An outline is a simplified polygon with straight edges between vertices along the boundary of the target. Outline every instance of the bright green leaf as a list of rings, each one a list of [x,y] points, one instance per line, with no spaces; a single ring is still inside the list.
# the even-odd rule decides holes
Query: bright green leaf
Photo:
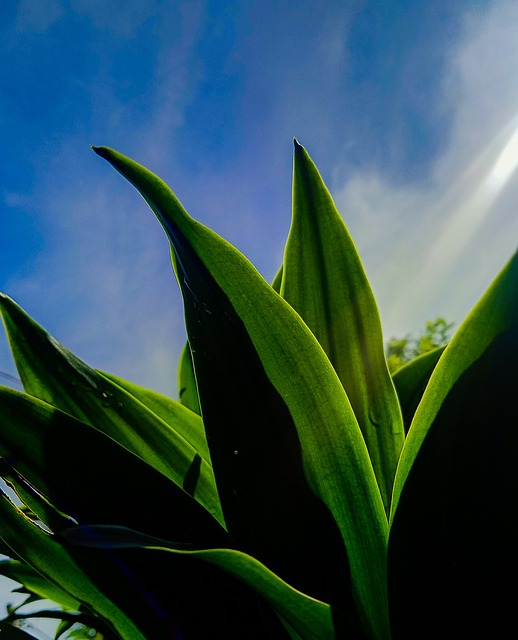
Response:
[[[442,346],[427,352],[410,361],[399,368],[392,376],[401,407],[405,429],[405,433],[408,431],[418,405],[426,388],[430,377],[446,346]]]
[[[389,508],[394,474],[404,440],[404,432],[399,404],[386,364],[380,318],[374,297],[355,246],[326,186],[305,149],[295,140],[293,188],[293,219],[284,258],[281,294],[300,315],[319,341],[337,373],[349,398],[367,445],[387,512]]]

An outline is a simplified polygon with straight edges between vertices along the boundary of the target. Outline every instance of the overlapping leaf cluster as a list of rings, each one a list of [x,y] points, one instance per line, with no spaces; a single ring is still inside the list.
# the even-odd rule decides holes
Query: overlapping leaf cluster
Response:
[[[414,360],[391,377],[386,365],[378,310],[356,249],[326,187],[306,151],[295,142],[292,225],[281,270],[271,287],[236,249],[190,217],[167,186],[151,172],[109,148],[95,149],[138,189],[159,220],[171,243],[174,269],[183,295],[188,341],[180,366],[180,403],[87,366],[42,329],[5,295],[0,306],[25,393],[0,387],[0,449],[3,476],[20,500],[0,499],[0,536],[12,556],[38,578],[38,595],[52,597],[70,610],[103,619],[104,633],[124,640],[207,637],[312,639],[466,637],[465,632],[504,629],[512,618],[512,597],[505,585],[517,567],[515,502],[518,488],[517,451],[518,257],[511,260],[447,346]]]

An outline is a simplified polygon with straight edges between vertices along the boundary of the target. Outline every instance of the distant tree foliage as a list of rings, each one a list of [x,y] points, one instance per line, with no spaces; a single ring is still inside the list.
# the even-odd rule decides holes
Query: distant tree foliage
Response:
[[[393,373],[403,365],[416,357],[443,345],[447,344],[451,337],[451,333],[454,323],[448,323],[443,317],[439,317],[434,320],[426,322],[426,326],[424,332],[415,339],[409,334],[403,338],[392,338],[388,341],[386,349],[387,364],[391,373]]]

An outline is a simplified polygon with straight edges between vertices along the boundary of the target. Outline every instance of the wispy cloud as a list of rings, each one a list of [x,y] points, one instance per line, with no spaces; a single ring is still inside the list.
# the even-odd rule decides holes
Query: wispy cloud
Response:
[[[337,199],[366,258],[367,268],[379,300],[387,336],[413,331],[426,320],[442,314],[458,324],[516,248],[518,221],[510,215],[508,197],[518,198],[518,183],[515,172],[518,162],[517,134],[518,89],[514,78],[518,67],[518,8],[514,2],[495,2],[490,9],[472,11],[465,16],[461,38],[452,52],[443,82],[444,100],[451,105],[453,122],[449,143],[435,161],[426,179],[415,185],[401,187],[387,182],[377,174],[358,173],[352,176],[337,192]]]

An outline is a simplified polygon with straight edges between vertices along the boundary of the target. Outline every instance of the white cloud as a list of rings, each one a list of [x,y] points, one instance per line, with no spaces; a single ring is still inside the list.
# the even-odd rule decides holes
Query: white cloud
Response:
[[[452,105],[454,122],[448,146],[435,163],[426,182],[412,187],[400,187],[388,184],[376,175],[355,174],[335,193],[336,201],[346,220],[351,220],[351,231],[358,244],[380,305],[386,337],[405,334],[422,326],[427,319],[442,315],[458,325],[516,249],[518,238],[518,218],[511,202],[518,200],[518,154],[517,143],[518,85],[515,79],[518,66],[518,4],[501,0],[485,10],[471,11],[465,16],[462,35],[450,58],[439,101]]]
[[[63,16],[64,10],[61,0],[47,0],[43,2],[40,0],[19,0],[16,17],[16,30],[22,32],[36,32],[41,33],[45,31]]]

